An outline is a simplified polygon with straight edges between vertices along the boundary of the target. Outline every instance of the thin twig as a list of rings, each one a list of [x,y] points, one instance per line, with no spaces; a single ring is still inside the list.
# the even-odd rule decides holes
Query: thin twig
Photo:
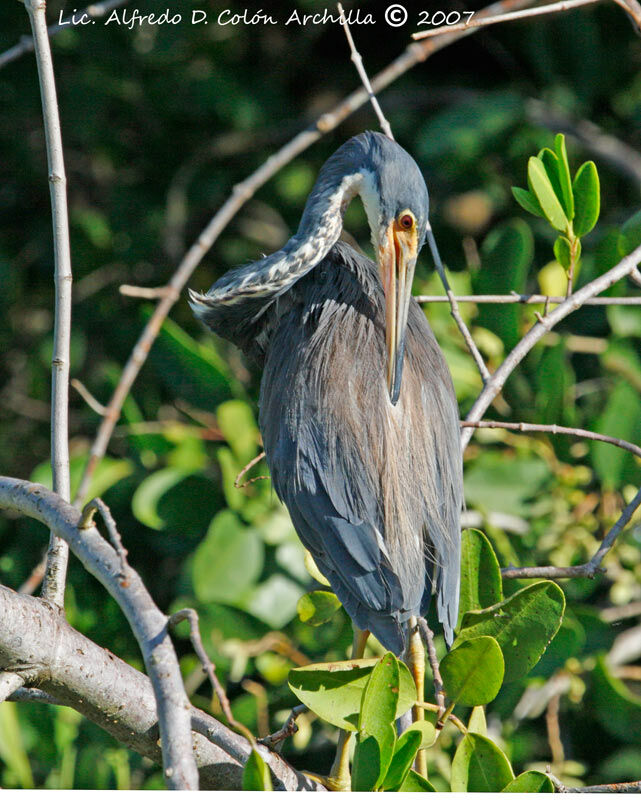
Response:
[[[435,696],[440,717],[445,713],[445,697],[442,678],[440,672],[438,659],[434,644],[434,633],[430,628],[425,618],[418,616],[418,625],[426,645],[428,660],[432,671]]]
[[[445,289],[448,301],[450,303],[451,313],[477,366],[484,384],[486,384],[490,378],[490,374],[476,345],[470,333],[461,316],[458,308],[458,304],[449,284],[440,256],[431,227],[428,224],[427,237],[435,265],[441,281]]]
[[[459,731],[465,735],[468,731],[467,728],[460,718],[451,713],[446,718],[451,722],[459,729]],[[435,712],[440,716],[442,713],[438,705],[427,702],[417,702],[416,704],[427,710]]]
[[[543,321],[536,324],[526,333],[486,383],[467,416],[466,421],[471,422],[478,421],[502,389],[507,379],[521,361],[534,346],[542,338],[559,322],[582,306],[586,300],[601,293],[618,281],[630,274],[641,258],[641,245],[616,265],[592,281],[573,293],[571,297],[562,302],[545,317]],[[472,435],[472,428],[462,431],[462,448],[466,447]]]
[[[374,93],[361,56],[356,47],[341,3],[336,4],[340,15],[341,26],[342,25],[347,39],[351,54],[351,59],[354,64],[368,96],[375,113],[378,119],[380,127],[387,137],[394,141],[394,137],[389,123],[386,118]]]
[[[102,499],[97,497],[93,499],[83,508],[78,525],[79,530],[85,530],[95,526],[93,519],[95,513],[98,512],[102,517],[108,532],[111,543],[118,556],[120,564],[120,572],[121,584],[125,589],[128,584],[126,583],[128,575],[131,571],[127,558],[128,552],[124,547],[114,519],[109,508]]]
[[[296,720],[308,708],[303,704],[294,707],[281,729],[257,741],[269,748],[279,750],[283,741],[292,736],[298,731]]]
[[[269,479],[269,476],[257,476],[241,484],[240,485],[240,480],[248,471],[265,457],[265,453],[264,451],[248,462],[238,474],[235,479],[234,486],[237,489],[242,489],[251,484],[259,480]]]
[[[367,90],[361,89],[351,94],[329,112],[325,113],[312,125],[291,140],[245,180],[234,188],[232,194],[210,221],[183,259],[167,285],[180,293],[195,269],[229,222],[250,197],[287,163],[335,128],[368,100]],[[160,301],[140,336],[125,366],[90,450],[89,458],[76,495],[76,504],[83,504],[94,472],[105,453],[123,404],[138,374],[165,319],[175,302],[172,295]],[[378,92],[393,82],[403,74],[432,55],[460,38],[474,32],[467,31],[420,43],[413,43],[371,81],[373,91]],[[533,0],[499,0],[477,14],[481,18],[512,8],[521,8],[532,4]]]
[[[65,500],[70,500],[70,476],[68,434],[68,405],[72,294],[72,276],[64,156],[52,58],[46,23],[46,0],[25,0],[33,35],[41,94],[50,188],[53,227],[55,302],[54,341],[52,360],[51,457],[54,491]],[[64,604],[65,581],[68,559],[68,545],[51,532],[42,596],[47,600],[62,608]]]
[[[173,613],[169,619],[169,626],[174,627],[183,620],[187,620],[190,628],[189,637],[195,652],[199,659],[203,670],[207,675],[225,716],[229,724],[241,732],[250,742],[254,743],[254,736],[245,726],[234,718],[229,700],[216,674],[215,667],[209,658],[203,645],[200,633],[198,616],[196,611],[190,608],[186,608]]]
[[[119,287],[120,294],[127,296],[155,300],[170,296],[176,301],[179,297],[179,292],[171,286],[153,287],[143,287],[124,284]]]
[[[606,570],[600,565],[612,547],[618,536],[631,519],[635,511],[641,504],[641,488],[634,497],[623,510],[618,520],[605,537],[594,556],[585,564],[567,567],[558,567],[550,566],[517,568],[513,567],[503,568],[501,572],[504,578],[564,578],[583,577],[592,578],[598,573]]]
[[[73,378],[70,383],[71,387],[75,389],[91,409],[101,416],[105,415],[106,407],[99,402],[89,391],[80,380]]]
[[[417,32],[411,35],[414,40],[419,40],[460,31],[467,31],[472,29],[515,20],[546,14],[557,13],[594,3],[600,0],[563,0],[559,2],[531,9],[506,13],[482,19],[472,17],[468,21],[451,25],[445,25],[429,30]]]
[[[547,706],[546,715],[546,724],[547,734],[552,760],[555,766],[562,765],[565,760],[565,754],[561,738],[561,733],[559,720],[560,698],[560,694],[557,693],[552,696]]]
[[[641,447],[622,439],[617,438],[583,429],[561,426],[554,424],[549,425],[518,422],[504,422],[489,420],[485,420],[472,422],[463,420],[460,424],[462,428],[493,429],[504,429],[525,432],[539,432],[553,434],[564,434],[611,444],[626,450],[641,458]]]
[[[619,783],[603,784],[579,787],[571,787],[564,784],[552,774],[549,765],[546,769],[546,773],[552,782],[555,788],[558,793],[638,793],[641,789],[641,781]]]
[[[565,301],[568,297],[540,295],[536,294],[527,295],[514,293],[507,295],[463,295],[453,297],[458,303],[493,304],[543,304],[548,303],[559,304]],[[582,305],[594,305],[598,306],[621,305],[637,306],[641,304],[641,296],[637,297],[594,297],[585,301]],[[450,302],[450,298],[445,295],[418,295],[414,298],[420,303],[445,303]]]
[[[109,0],[106,2],[92,4],[80,12],[74,10],[74,14],[65,18],[61,23],[52,25],[47,28],[48,37],[54,36],[58,33],[71,25],[73,17],[80,19],[85,16],[92,18],[100,17],[105,15],[114,9],[125,4],[129,0]],[[21,38],[20,42],[0,55],[0,69],[10,63],[16,60],[25,54],[34,50],[34,38],[26,36]]]

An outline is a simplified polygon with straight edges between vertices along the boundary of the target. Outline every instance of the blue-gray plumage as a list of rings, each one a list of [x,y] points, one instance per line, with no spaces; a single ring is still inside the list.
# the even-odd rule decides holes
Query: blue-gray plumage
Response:
[[[191,294],[194,311],[213,331],[237,344],[263,366],[259,422],[274,488],[289,510],[296,531],[358,628],[372,632],[386,647],[400,655],[406,644],[406,620],[426,613],[435,584],[438,616],[450,644],[458,614],[462,473],[457,404],[448,368],[423,312],[410,294],[416,257],[428,229],[428,198],[424,180],[415,162],[400,146],[380,134],[366,133],[349,140],[325,164],[306,205],[298,232],[283,249],[261,261],[227,272],[206,295]],[[369,220],[378,266],[339,239],[345,207],[356,193],[361,195]]]

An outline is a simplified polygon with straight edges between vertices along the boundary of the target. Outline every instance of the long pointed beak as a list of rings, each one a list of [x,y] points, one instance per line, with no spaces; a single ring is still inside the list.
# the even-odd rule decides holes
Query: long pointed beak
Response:
[[[417,246],[416,237],[394,229],[394,222],[388,229],[379,249],[379,267],[385,295],[386,307],[387,382],[391,403],[396,406],[400,393],[408,312],[413,278],[417,257]]]

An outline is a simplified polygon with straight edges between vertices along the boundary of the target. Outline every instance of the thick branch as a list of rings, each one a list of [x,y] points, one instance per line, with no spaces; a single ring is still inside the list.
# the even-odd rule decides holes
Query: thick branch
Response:
[[[19,594],[0,586],[0,669],[12,670],[22,684],[37,684],[38,689],[19,689],[11,696],[12,701],[53,702],[71,707],[102,728],[127,747],[162,765],[156,704],[151,681],[143,674],[73,629],[56,609],[39,599]],[[252,749],[247,740],[231,731],[216,719],[192,707],[190,711],[193,733],[189,736],[198,768],[201,788],[206,789],[240,789],[242,785],[242,768]],[[279,756],[261,747],[261,754],[272,770],[279,788],[289,790],[317,790],[318,786],[294,770]]]
[[[64,157],[53,66],[46,22],[46,0],[25,0],[33,34],[42,102],[52,210],[55,275],[55,312],[52,366],[51,447],[51,459],[54,491],[66,500],[70,500],[70,477],[68,435],[68,406],[72,296],[71,291],[72,277]],[[68,546],[51,531],[42,595],[60,607],[64,607],[64,594],[68,555]]]

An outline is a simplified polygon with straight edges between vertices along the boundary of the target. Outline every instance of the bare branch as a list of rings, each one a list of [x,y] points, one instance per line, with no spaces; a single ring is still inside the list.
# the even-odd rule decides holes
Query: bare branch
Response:
[[[566,567],[545,566],[541,567],[525,567],[521,568],[509,567],[501,570],[502,576],[506,578],[564,578],[583,577],[592,578],[599,572],[606,570],[600,566],[603,560],[612,547],[617,537],[629,522],[637,508],[641,505],[641,488],[623,510],[618,520],[605,537],[597,551],[589,562],[581,565]]]
[[[551,296],[534,294],[528,295],[514,293],[507,295],[463,295],[453,297],[457,302],[483,304],[560,304],[568,298],[564,296]],[[600,306],[621,305],[634,306],[641,305],[641,296],[637,297],[593,297],[586,300],[582,305],[596,305]],[[446,303],[451,301],[448,296],[436,295],[418,295],[414,298],[420,303]]]
[[[89,391],[79,379],[72,379],[70,384],[78,393],[92,410],[101,416],[105,415],[106,407],[99,402]]]
[[[234,188],[232,194],[210,221],[185,256],[167,286],[180,293],[195,269],[229,222],[252,195],[286,164],[340,124],[369,99],[366,90],[361,89],[352,93],[333,109],[325,113],[311,126],[299,134],[270,158],[255,172]],[[76,503],[80,504],[84,501],[94,471],[104,455],[125,400],[165,319],[175,302],[173,294],[161,299],[138,340],[124,368],[90,451],[89,459],[76,496]],[[371,80],[372,91],[378,92],[409,70],[443,48],[474,31],[465,31],[420,43],[411,43],[402,54]],[[510,9],[530,6],[535,0],[498,0],[476,15],[481,18]]]
[[[357,50],[341,3],[336,4],[340,15],[341,26],[342,24],[350,49],[351,55],[351,59],[355,66],[379,122],[381,129],[389,139],[395,140],[389,123],[386,118],[374,93],[360,54]]]
[[[442,679],[440,672],[439,663],[434,644],[434,633],[430,628],[425,618],[418,616],[418,623],[420,630],[426,645],[428,660],[432,671],[435,696],[437,703],[439,717],[445,713],[445,697]]]
[[[162,765],[156,704],[152,683],[148,677],[73,629],[55,609],[38,598],[22,595],[0,586],[0,668],[16,671],[28,688],[16,690],[9,699],[22,702],[46,702],[69,706],[106,731],[124,746]],[[249,742],[203,711],[190,707],[192,735],[188,735],[198,767],[201,789],[242,789],[242,768],[252,751]],[[296,771],[278,755],[260,746],[261,755],[272,771],[277,788],[288,790],[320,790],[315,784]]]
[[[517,20],[546,14],[557,13],[594,3],[600,0],[563,0],[552,4],[526,10],[504,13],[483,19],[471,18],[466,22],[450,25],[445,25],[429,30],[417,32],[411,35],[414,40],[419,40],[460,31],[466,31],[476,28],[485,27],[499,23]]]
[[[249,461],[237,475],[234,482],[234,487],[237,489],[242,489],[251,484],[259,480],[269,479],[269,476],[257,476],[241,484],[240,483],[241,478],[254,466],[262,460],[266,455],[264,451],[257,456]]]
[[[67,542],[88,571],[102,583],[118,603],[125,614],[138,641],[156,696],[163,754],[164,773],[168,788],[195,789],[198,785],[198,775],[191,747],[189,702],[186,696],[176,655],[167,630],[167,618],[158,610],[137,573],[131,567],[126,567],[126,580],[122,576],[122,550],[119,556],[102,537],[94,525],[88,523],[89,512],[84,516],[55,493],[35,484],[10,478],[0,478],[0,506],[17,511],[41,521]],[[118,541],[117,533],[108,514],[110,533]],[[105,504],[95,504],[104,512]]]
[[[68,435],[68,404],[72,295],[71,290],[72,276],[64,158],[53,65],[46,23],[46,0],[25,0],[33,35],[41,94],[49,176],[53,225],[55,302],[54,340],[52,362],[51,455],[54,491],[65,500],[70,500],[70,477]],[[68,545],[56,537],[52,530],[50,540],[43,586],[43,597],[63,608],[68,554]]]
[[[161,299],[165,297],[171,297],[176,301],[179,297],[179,292],[171,286],[155,287],[141,287],[124,284],[119,287],[120,293],[125,296],[135,297],[145,299]]]
[[[285,723],[280,730],[259,740],[259,742],[269,748],[278,750],[284,740],[294,735],[298,730],[296,720],[301,714],[307,710],[306,706],[302,704],[293,708]]]
[[[93,3],[80,12],[74,11],[74,15],[76,19],[80,19],[85,15],[91,18],[97,18],[105,15],[114,9],[125,4],[128,0],[108,0],[105,2]],[[34,50],[34,37],[22,37],[21,41],[16,45],[0,55],[0,69],[10,63],[16,60],[25,54]],[[47,28],[47,33],[49,37],[54,36],[66,27],[70,25],[72,21],[72,16],[68,16],[61,23],[52,25]]]
[[[467,416],[466,421],[471,422],[478,421],[501,390],[505,382],[515,368],[540,339],[565,317],[582,306],[586,300],[604,291],[619,280],[632,272],[641,258],[641,245],[630,254],[622,259],[618,264],[578,290],[554,309],[541,321],[536,323],[522,338],[486,383]],[[462,447],[466,447],[472,435],[472,428],[462,432]]]
[[[174,613],[169,619],[169,625],[173,627],[184,620],[188,621],[190,629],[190,640],[199,659],[203,670],[207,675],[223,710],[228,723],[241,732],[250,742],[254,743],[254,737],[248,728],[234,718],[228,698],[216,675],[215,666],[209,658],[204,648],[200,634],[198,616],[194,609],[186,608]]]
[[[554,434],[565,434],[578,437],[612,444],[628,451],[641,459],[641,447],[624,440],[587,430],[556,425],[533,424],[520,422],[504,422],[489,420],[472,422],[461,421],[461,427],[465,428],[488,429],[500,429],[515,430],[521,432],[540,432]]]
[[[578,787],[571,787],[564,784],[550,772],[550,767],[548,766],[546,773],[552,782],[555,788],[558,793],[638,793],[641,789],[641,781],[637,781],[625,783],[617,783]]]

